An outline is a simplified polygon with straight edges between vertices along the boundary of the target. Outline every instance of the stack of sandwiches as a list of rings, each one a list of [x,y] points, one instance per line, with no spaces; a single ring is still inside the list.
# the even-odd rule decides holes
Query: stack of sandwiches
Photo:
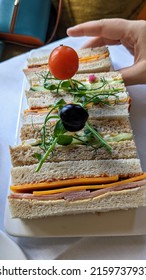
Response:
[[[86,96],[83,91],[80,95],[70,90],[67,83],[58,89],[60,81],[51,76],[47,65],[48,57],[36,57],[29,59],[27,69],[24,70],[29,86],[25,93],[28,105],[22,117],[22,125],[20,134],[21,144],[10,148],[12,166],[11,173],[12,183],[10,187],[9,203],[12,217],[26,219],[41,218],[49,216],[85,213],[91,213],[124,209],[134,208],[146,206],[146,176],[142,170],[129,120],[129,113],[131,100],[129,96],[120,73],[116,71],[111,71],[111,66],[108,49],[105,46],[100,48],[88,49],[78,51],[79,61],[79,70],[72,80],[80,86],[86,88]],[[57,111],[51,109],[54,104],[58,104],[62,99],[65,104],[81,103],[79,104],[87,104],[86,108],[88,111],[89,117],[88,121],[93,129],[98,133],[100,139],[95,139],[94,135],[86,127],[76,132],[65,131],[64,135],[73,139],[70,143],[64,144],[62,139],[56,143],[53,150],[48,155],[39,169],[39,162],[44,156],[43,135],[45,125],[45,137],[47,137],[47,141],[51,141],[58,120]],[[51,116],[46,123],[47,114]]]

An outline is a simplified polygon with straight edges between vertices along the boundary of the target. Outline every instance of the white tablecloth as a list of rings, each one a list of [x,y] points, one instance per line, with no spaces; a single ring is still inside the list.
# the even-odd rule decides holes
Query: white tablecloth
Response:
[[[108,259],[146,259],[146,238],[144,234],[143,236],[105,237],[97,237],[51,238],[19,238],[10,237],[22,248],[28,259]],[[19,108],[21,95],[22,84],[24,76],[22,70],[27,57],[29,56],[29,52],[1,63],[0,64],[0,144],[0,222],[0,229],[5,232],[4,223],[4,215],[5,205],[9,183],[10,171],[10,164],[9,145],[14,145],[15,141],[15,135]],[[146,117],[146,86],[135,86],[128,89],[133,99],[133,103],[131,113],[131,117],[132,127],[136,133],[137,145],[140,141],[141,134],[146,143],[146,127],[145,123]],[[133,62],[133,57],[121,46],[109,47],[115,70],[117,68],[129,65]],[[53,48],[62,43],[73,47],[77,49],[81,46],[86,38],[66,38],[57,42],[50,44],[48,48]],[[146,171],[146,149],[142,149],[138,144],[138,151],[141,159],[143,170]],[[143,123],[141,123],[137,117],[140,113],[141,117],[142,115]]]

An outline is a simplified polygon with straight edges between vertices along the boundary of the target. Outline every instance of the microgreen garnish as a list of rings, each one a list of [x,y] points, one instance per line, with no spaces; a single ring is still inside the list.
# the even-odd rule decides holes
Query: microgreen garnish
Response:
[[[107,143],[101,136],[93,127],[92,125],[87,122],[86,121],[86,126],[94,136],[94,137],[98,139],[102,145],[103,147],[104,145],[111,154],[112,150],[112,149],[110,145],[108,144]]]
[[[54,106],[50,106],[51,108],[45,118],[41,131],[41,141],[36,145],[38,146],[44,151],[44,155],[37,153],[33,155],[39,160],[39,163],[36,169],[36,172],[38,172],[47,158],[53,151],[57,144],[60,145],[70,145],[71,143],[75,144],[76,143],[88,146],[90,146],[95,149],[97,149],[103,146],[105,146],[110,153],[112,151],[110,145],[106,143],[106,142],[101,136],[93,127],[89,122],[86,122],[84,129],[80,136],[76,133],[71,133],[71,134],[65,129],[61,119],[60,118],[60,111],[66,103],[64,99],[60,99]],[[48,122],[52,119],[54,119],[54,124],[53,129],[51,133],[47,133],[47,126]],[[58,110],[58,114],[53,115],[53,111],[56,111],[56,109]]]
[[[123,91],[123,88],[119,85],[117,88],[113,87],[113,83],[123,84],[123,80],[113,81],[109,81],[107,80],[103,77],[99,79],[99,80],[91,83],[87,81],[86,83],[82,83],[82,82],[72,78],[73,79],[65,80],[59,80],[53,77],[49,71],[45,73],[38,74],[41,81],[45,90],[48,90],[55,94],[60,95],[61,92],[65,92],[69,94],[73,97],[73,102],[76,103],[85,103],[84,106],[90,103],[94,105],[100,104],[102,105],[106,105],[110,106],[119,103],[119,96],[118,94]],[[89,77],[90,79],[90,74]]]
[[[56,145],[61,145],[80,144],[92,147],[94,149],[98,149],[105,146],[107,150],[111,153],[113,149],[111,147],[94,128],[87,120],[84,127],[85,128],[81,130],[81,134],[75,133],[71,133],[65,128],[61,118],[60,117],[60,113],[62,109],[66,104],[65,99],[61,99],[54,104],[56,105],[50,105],[50,109],[46,117],[42,126],[41,133],[41,140],[39,144],[40,148],[44,151],[44,156],[38,153],[33,155],[40,161],[35,171],[38,172],[42,165],[47,158],[53,151]],[[50,72],[40,74],[40,78],[43,79],[43,85],[45,89],[49,90],[53,93],[59,95],[62,91],[73,96],[73,100],[72,104],[78,104],[87,110],[89,104],[95,105],[99,104],[106,105],[110,106],[119,102],[119,98],[118,93],[124,90],[121,86],[114,88],[112,84],[104,78],[102,78],[97,82],[94,78],[95,82],[94,84],[93,77],[89,77],[92,78],[92,86],[89,79],[89,83],[83,83],[74,79],[64,80],[59,80],[53,77]],[[49,133],[47,127],[48,122],[52,123],[50,119],[54,119],[54,125],[52,124],[53,127]]]

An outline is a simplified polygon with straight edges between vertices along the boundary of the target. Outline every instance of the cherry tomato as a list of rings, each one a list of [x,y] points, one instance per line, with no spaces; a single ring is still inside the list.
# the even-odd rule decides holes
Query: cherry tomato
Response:
[[[49,57],[48,66],[50,71],[55,78],[62,80],[69,79],[74,76],[78,69],[79,65],[79,60],[78,56],[76,52],[73,48],[66,46],[60,45],[60,46],[54,49],[51,53]]]
[[[87,120],[89,116],[88,113],[82,106],[74,104],[68,104],[62,107],[60,114],[60,117],[64,126],[66,130],[73,132],[80,130],[84,127]]]

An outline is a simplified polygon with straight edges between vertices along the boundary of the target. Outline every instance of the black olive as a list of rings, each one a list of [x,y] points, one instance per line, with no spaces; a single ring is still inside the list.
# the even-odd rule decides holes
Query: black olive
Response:
[[[82,106],[74,104],[68,104],[64,106],[63,107],[60,112],[60,117],[64,126],[66,130],[71,131],[76,131],[80,130],[84,127],[87,120],[89,116],[88,113]]]
[[[81,125],[75,125],[75,126],[67,124],[63,122],[62,121],[64,128],[68,131],[73,132],[78,131],[84,128],[85,124],[86,123],[82,123]]]

